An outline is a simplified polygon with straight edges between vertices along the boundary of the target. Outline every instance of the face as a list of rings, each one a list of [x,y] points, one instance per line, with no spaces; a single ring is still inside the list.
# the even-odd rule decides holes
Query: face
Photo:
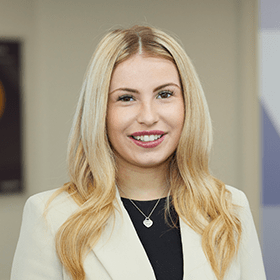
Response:
[[[147,57],[137,54],[117,66],[113,73],[110,85],[107,116],[107,133],[118,163],[146,168],[159,166],[166,163],[177,147],[181,133],[184,121],[184,104],[178,71],[172,62],[163,58]]]

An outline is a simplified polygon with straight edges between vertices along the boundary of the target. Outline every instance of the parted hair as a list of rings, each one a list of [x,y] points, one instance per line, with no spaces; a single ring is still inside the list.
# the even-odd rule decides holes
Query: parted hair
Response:
[[[231,194],[226,188],[224,183],[213,177],[209,171],[209,156],[212,144],[212,126],[208,108],[204,93],[195,70],[188,56],[178,42],[164,32],[155,28],[144,26],[135,26],[128,29],[119,29],[111,31],[101,40],[89,64],[81,91],[69,139],[68,152],[68,161],[70,181],[56,192],[55,196],[64,191],[68,192],[79,206],[79,210],[69,217],[56,234],[56,247],[57,253],[63,265],[74,280],[85,280],[85,273],[83,267],[83,262],[90,249],[94,247],[100,237],[107,222],[115,213],[116,186],[117,169],[113,153],[107,136],[106,127],[107,103],[111,76],[116,66],[136,54],[163,58],[172,61],[177,68],[180,77],[185,107],[185,120],[178,146],[170,161],[168,178],[170,186],[170,201],[181,219],[194,230],[201,235],[202,248],[218,280],[224,279],[225,274],[239,248],[242,230],[240,221],[236,210],[238,206],[232,203]],[[166,208],[167,214],[171,205],[167,203]]]

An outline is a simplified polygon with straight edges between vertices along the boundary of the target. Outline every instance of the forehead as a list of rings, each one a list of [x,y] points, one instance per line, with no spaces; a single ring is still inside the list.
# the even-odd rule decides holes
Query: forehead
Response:
[[[110,90],[113,90],[120,86],[134,86],[134,87],[147,85],[154,86],[152,85],[158,86],[159,83],[168,83],[166,82],[175,83],[180,85],[180,81],[179,74],[177,68],[173,62],[167,59],[162,58],[158,57],[154,57],[137,54],[124,61],[117,66],[114,70],[112,76],[110,86]]]

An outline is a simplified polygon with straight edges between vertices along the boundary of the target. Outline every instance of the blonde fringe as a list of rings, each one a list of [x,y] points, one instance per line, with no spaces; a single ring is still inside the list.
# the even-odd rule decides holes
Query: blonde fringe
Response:
[[[83,262],[87,254],[94,246],[100,237],[107,222],[115,214],[114,201],[116,196],[115,181],[117,173],[113,153],[106,135],[106,121],[107,99],[111,75],[114,67],[137,52],[139,45],[139,36],[142,40],[142,49],[144,54],[157,56],[171,60],[175,63],[179,72],[183,89],[185,106],[185,122],[178,148],[170,163],[170,192],[172,205],[167,209],[166,214],[173,205],[180,218],[194,230],[202,236],[202,248],[218,280],[224,279],[225,274],[238,250],[241,236],[241,225],[237,212],[238,206],[232,204],[231,195],[223,183],[210,175],[208,168],[208,160],[212,142],[211,121],[206,101],[196,73],[189,58],[175,40],[161,31],[147,27],[137,26],[127,30],[116,30],[106,35],[99,45],[89,66],[79,101],[70,137],[68,153],[69,172],[71,182],[67,183],[52,196],[47,205],[60,193],[67,191],[80,207],[60,228],[56,236],[56,247],[58,255],[62,264],[69,273],[73,280],[85,280],[85,273],[83,267]]]

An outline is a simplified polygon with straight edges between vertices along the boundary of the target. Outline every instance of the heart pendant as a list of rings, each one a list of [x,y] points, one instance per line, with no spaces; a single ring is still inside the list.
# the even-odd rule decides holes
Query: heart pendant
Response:
[[[153,225],[153,221],[149,218],[145,218],[145,220],[143,222],[144,225],[148,228],[152,226]]]

